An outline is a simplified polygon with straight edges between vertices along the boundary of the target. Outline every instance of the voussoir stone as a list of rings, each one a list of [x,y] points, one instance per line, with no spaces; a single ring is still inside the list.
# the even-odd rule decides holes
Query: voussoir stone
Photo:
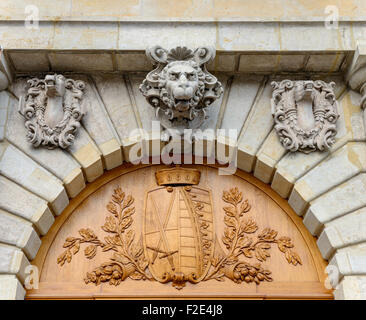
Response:
[[[289,203],[290,205],[298,215],[302,216],[307,208],[309,202],[329,190],[329,189],[338,185],[362,171],[366,169],[366,144],[362,142],[350,142],[335,152],[306,174],[296,182],[289,198]]]
[[[29,260],[33,260],[35,257],[42,242],[33,228],[31,223],[25,220],[14,215],[4,211],[0,209],[0,242],[16,246],[22,249],[26,255]]]
[[[50,173],[45,169],[30,158],[21,151],[10,144],[3,142],[0,146],[0,154],[2,154],[0,162],[0,173],[9,179],[26,188],[37,195],[48,201],[54,213],[58,216],[65,209],[69,202],[68,197],[61,181]],[[13,166],[16,162],[17,166]]]

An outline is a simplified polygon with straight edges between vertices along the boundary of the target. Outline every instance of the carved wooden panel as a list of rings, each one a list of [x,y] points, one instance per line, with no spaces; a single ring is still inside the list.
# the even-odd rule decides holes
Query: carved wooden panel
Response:
[[[58,218],[50,233],[45,237],[39,254],[33,263],[39,266],[41,276],[39,289],[28,291],[28,298],[47,297],[69,297],[92,298],[115,297],[123,298],[140,297],[183,297],[294,298],[331,298],[331,292],[324,288],[324,263],[316,247],[315,241],[303,227],[301,219],[294,214],[285,201],[281,199],[266,186],[252,177],[240,172],[232,176],[219,176],[217,168],[206,166],[168,168],[164,166],[148,166],[136,168],[119,168],[112,171],[91,185],[77,198],[73,200],[64,214]]]

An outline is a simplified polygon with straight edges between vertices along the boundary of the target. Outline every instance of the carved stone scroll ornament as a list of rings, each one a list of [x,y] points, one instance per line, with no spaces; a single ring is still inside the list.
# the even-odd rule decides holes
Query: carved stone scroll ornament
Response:
[[[147,49],[146,54],[157,68],[148,73],[148,74],[140,86],[140,90],[147,100],[150,105],[155,108],[156,117],[165,129],[176,129],[182,135],[184,129],[198,129],[206,118],[206,108],[222,95],[223,91],[223,87],[216,77],[211,74],[207,71],[206,64],[215,58],[215,49],[210,47],[205,47],[199,48],[193,51],[185,47],[178,47],[168,51],[159,46]]]
[[[272,281],[271,272],[260,265],[270,257],[271,244],[275,244],[284,255],[288,263],[295,266],[302,263],[300,257],[293,249],[294,245],[290,238],[284,236],[277,238],[277,231],[268,227],[256,234],[259,228],[256,222],[248,215],[251,207],[238,188],[232,188],[228,191],[224,191],[222,199],[228,205],[223,208],[225,213],[224,220],[225,227],[221,240],[227,250],[221,248],[219,241],[215,235],[212,196],[210,191],[199,186],[200,172],[194,169],[175,168],[162,170],[156,174],[158,186],[146,194],[143,230],[142,237],[137,241],[135,233],[131,228],[135,212],[134,199],[131,195],[126,195],[120,187],[116,188],[107,207],[109,213],[101,229],[108,234],[102,242],[90,228],[79,229],[79,236],[66,238],[64,245],[65,250],[56,260],[62,267],[66,262],[70,263],[73,255],[78,253],[82,244],[86,244],[84,251],[86,258],[93,259],[99,247],[102,252],[112,252],[106,261],[92,271],[87,273],[84,282],[98,285],[104,281],[116,286],[126,279],[157,281],[161,283],[170,283],[177,289],[182,289],[188,281],[193,284],[214,279],[220,282],[227,278],[237,283],[254,283],[258,285],[263,281]],[[248,260],[255,259],[258,263],[253,263]],[[188,181],[185,186],[182,181]]]
[[[85,113],[82,106],[82,99],[85,87],[85,83],[80,80],[67,79],[62,75],[48,75],[43,79],[35,78],[28,80],[28,90],[25,99],[20,98],[19,107],[19,113],[25,117],[25,126],[27,130],[27,139],[35,147],[44,146],[50,149],[60,147],[64,149],[68,147],[73,143],[76,131],[79,128],[81,119]]]
[[[298,81],[284,80],[280,82],[272,82],[273,92],[271,103],[272,114],[274,118],[275,125],[275,129],[283,146],[291,152],[300,151],[305,153],[309,153],[318,150],[322,151],[328,149],[335,141],[335,137],[337,133],[336,123],[339,116],[334,92],[335,82],[327,83],[321,80],[311,81]]]

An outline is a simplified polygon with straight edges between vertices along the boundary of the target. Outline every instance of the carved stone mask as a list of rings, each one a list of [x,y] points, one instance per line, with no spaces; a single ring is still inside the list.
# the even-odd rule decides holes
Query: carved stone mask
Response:
[[[48,75],[43,79],[35,78],[28,80],[28,90],[25,99],[20,99],[19,104],[19,112],[26,118],[25,126],[27,130],[27,139],[34,147],[45,146],[50,149],[57,147],[66,148],[70,146],[73,142],[76,131],[84,114],[81,102],[85,85],[84,81],[75,81],[71,79],[67,79],[62,75]]]
[[[184,47],[178,47],[169,51],[158,46],[147,49],[146,53],[153,63],[157,65],[155,69],[148,74],[146,78],[140,86],[140,90],[146,98],[150,105],[156,109],[156,116],[164,127],[168,129],[174,128],[183,134],[183,130],[189,128],[198,128],[206,118],[205,108],[209,106],[218,98],[222,95],[223,91],[221,83],[212,75],[206,70],[206,63],[212,60],[215,56],[215,52],[213,48],[200,48],[193,51]]]

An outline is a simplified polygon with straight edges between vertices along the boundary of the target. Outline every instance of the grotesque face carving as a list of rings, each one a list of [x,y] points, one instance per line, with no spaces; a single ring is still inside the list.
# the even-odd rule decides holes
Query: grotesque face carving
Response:
[[[214,58],[214,50],[211,48],[200,48],[193,51],[184,47],[178,47],[168,52],[168,51],[160,47],[155,47],[147,50],[147,55],[157,66],[154,70],[149,73],[141,85],[140,90],[147,100],[156,110],[156,115],[164,127],[169,129],[172,128],[180,130],[187,128],[198,128],[207,117],[204,109],[221,96],[223,91],[221,83],[212,75],[206,70],[206,63]]]
[[[163,70],[159,79],[159,86],[161,89],[160,96],[164,103],[166,103],[169,107],[177,110],[183,112],[197,106],[200,99],[203,95],[205,87],[204,84],[204,75],[202,71],[195,62],[178,61],[169,63]]]

